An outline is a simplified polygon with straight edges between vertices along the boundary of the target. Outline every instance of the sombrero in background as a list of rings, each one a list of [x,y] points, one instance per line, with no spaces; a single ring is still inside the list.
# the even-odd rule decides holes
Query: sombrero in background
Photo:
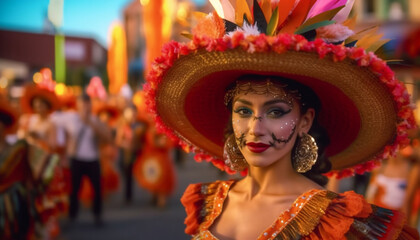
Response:
[[[109,117],[108,122],[111,126],[114,126],[117,122],[119,118],[121,113],[120,109],[116,106],[106,103],[99,101],[95,101],[92,106],[93,112],[94,113],[98,116],[102,113],[107,113]]]
[[[192,41],[188,43],[171,42],[163,47],[162,56],[156,59],[147,78],[146,88],[149,106],[155,114],[158,127],[186,148],[197,153],[195,159],[211,161],[219,168],[231,172],[222,159],[224,140],[224,130],[228,123],[229,113],[224,104],[224,95],[227,87],[240,76],[247,74],[272,75],[290,78],[310,87],[319,97],[322,105],[319,113],[319,122],[328,132],[331,142],[326,152],[332,164],[335,173],[340,177],[371,170],[382,159],[395,152],[399,146],[407,143],[407,130],[415,127],[409,96],[403,84],[396,79],[393,72],[384,61],[368,50],[377,50],[384,41],[366,41],[366,37],[356,34],[351,30],[349,21],[339,22],[346,18],[351,8],[351,4],[345,6],[346,1],[308,1],[301,1],[297,4],[289,0],[290,11],[281,11],[278,5],[266,1],[254,2],[253,13],[247,12],[248,8],[241,7],[233,13],[228,11],[233,8],[224,5],[217,11],[201,19],[193,30]],[[231,17],[227,21],[218,16]],[[244,16],[245,20],[241,22],[239,16]]]
[[[9,134],[14,133],[17,129],[18,122],[19,116],[17,112],[13,109],[9,102],[5,98],[0,95],[0,121],[4,123],[6,126],[5,134]]]
[[[29,85],[25,87],[24,93],[21,99],[21,104],[23,112],[28,113],[34,113],[32,103],[34,99],[34,98],[39,97],[45,100],[49,103],[50,107],[50,112],[59,109],[60,105],[60,102],[55,93],[55,92],[49,90],[44,88],[39,87],[35,85]]]

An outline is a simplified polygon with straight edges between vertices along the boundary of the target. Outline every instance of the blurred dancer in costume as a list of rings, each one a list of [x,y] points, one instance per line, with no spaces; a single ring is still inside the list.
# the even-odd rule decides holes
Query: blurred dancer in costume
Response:
[[[174,165],[170,155],[170,152],[173,147],[173,145],[165,135],[157,133],[155,128],[153,126],[149,126],[147,130],[144,148],[141,154],[137,156],[137,160],[134,164],[133,169],[135,177],[140,186],[141,186],[148,190],[152,195],[152,203],[159,208],[165,207],[167,202],[167,198],[172,194],[176,184]]]
[[[405,148],[394,157],[391,157],[384,161],[383,165],[379,168],[374,170],[367,190],[366,196],[367,200],[373,204],[386,208],[404,211],[403,212],[407,215],[408,223],[415,228],[417,222],[418,206],[419,203],[415,201],[417,192],[419,188],[420,166],[419,143],[418,139],[414,139],[411,144]]]
[[[123,115],[117,129],[115,141],[119,149],[119,160],[124,178],[124,199],[126,203],[130,203],[132,201],[133,189],[133,165],[137,156],[140,156],[144,147],[145,137],[145,133],[147,128],[147,124],[137,118],[137,109],[133,106],[129,106],[124,109]]]
[[[18,116],[5,99],[1,99],[0,104],[0,224],[0,239],[9,240],[38,239],[48,239],[56,237],[59,233],[59,229],[55,217],[57,213],[57,202],[50,202],[54,199],[51,190],[48,186],[55,177],[53,175],[55,163],[59,160],[56,155],[49,155],[43,150],[33,145],[29,145],[24,139],[19,140],[11,146],[5,140],[6,134],[15,133],[18,120]],[[35,164],[42,164],[41,169]],[[47,206],[45,205],[50,203],[54,205]]]
[[[87,176],[92,184],[94,192],[93,211],[95,218],[95,222],[98,226],[102,225],[102,198],[101,193],[99,144],[102,143],[110,143],[112,140],[111,132],[108,127],[101,122],[97,117],[92,114],[92,108],[90,96],[83,94],[78,100],[77,104],[78,110],[78,114],[74,115],[72,120],[67,122],[66,130],[68,133],[69,139],[68,144],[68,155],[71,156],[71,180],[72,188],[70,196],[70,201],[69,218],[74,221],[77,216],[79,205],[78,195],[83,176]]]
[[[58,99],[54,92],[36,86],[30,85],[25,88],[25,92],[21,100],[21,104],[23,111],[30,114],[30,115],[26,124],[22,129],[24,138],[30,143],[50,152],[54,152],[56,147],[57,138],[56,127],[50,116],[51,113],[58,108]]]
[[[51,116],[52,113],[59,108],[59,102],[55,93],[47,89],[32,85],[28,85],[21,99],[21,104],[23,111],[29,114],[26,124],[22,129],[23,135],[31,147],[30,156],[30,164],[32,168],[33,177],[38,181],[43,181],[44,194],[40,195],[36,200],[39,213],[42,220],[46,225],[46,236],[55,237],[59,234],[58,216],[67,211],[68,205],[67,195],[68,185],[65,178],[63,169],[59,165],[61,160],[57,154],[58,138],[56,126]],[[44,183],[49,181],[49,185]]]
[[[140,186],[148,190],[152,195],[152,204],[158,207],[165,207],[167,199],[174,190],[176,183],[174,165],[170,154],[173,144],[166,136],[157,132],[155,127],[155,123],[149,113],[146,105],[145,94],[143,91],[139,91],[134,96],[133,101],[137,108],[137,120],[145,124],[146,128],[146,131],[142,138],[141,142],[143,145],[141,153],[137,155],[136,159],[133,166],[133,173],[136,180]]]

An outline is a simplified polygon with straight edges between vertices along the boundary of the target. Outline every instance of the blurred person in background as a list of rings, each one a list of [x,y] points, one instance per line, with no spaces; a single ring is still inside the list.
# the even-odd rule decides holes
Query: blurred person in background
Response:
[[[29,114],[24,117],[25,121],[21,121],[20,132],[19,136],[24,138],[30,146],[29,157],[33,177],[36,181],[40,181],[44,194],[40,195],[36,198],[37,206],[41,220],[47,226],[44,235],[47,237],[56,237],[59,233],[58,219],[59,215],[67,211],[68,207],[67,192],[68,189],[63,170],[59,165],[61,160],[57,154],[58,138],[56,126],[52,118],[52,113],[59,108],[59,102],[57,97],[53,91],[34,85],[26,86],[24,94],[21,99],[21,105],[23,112]]]
[[[12,145],[6,142],[6,134],[15,133],[18,120],[18,116],[7,100],[0,98],[0,223],[0,239],[10,240],[31,239],[52,239],[58,236],[59,232],[59,228],[56,219],[60,209],[60,202],[56,200],[59,195],[54,190],[55,186],[61,184],[60,179],[56,177],[55,167],[58,160],[58,156],[54,154],[50,154],[43,149],[33,145],[28,144],[25,139],[21,139]]]
[[[114,142],[103,142],[99,144],[99,153],[101,176],[101,193],[103,198],[112,193],[116,192],[119,188],[120,179],[119,174],[115,165],[118,157],[118,151]],[[94,101],[92,104],[94,115],[98,117],[99,121],[110,129],[112,138],[114,139],[116,123],[120,115],[120,112],[118,108],[110,104],[98,101]],[[81,201],[86,205],[90,205],[90,204],[94,198],[94,192],[91,183],[87,177],[83,177],[79,196]]]
[[[372,171],[372,176],[366,192],[366,199],[371,203],[381,207],[397,210],[400,210],[406,214],[409,226],[416,227],[418,215],[418,209],[420,202],[415,202],[416,194],[419,190],[420,170],[420,144],[418,139],[414,139],[409,146],[406,147],[398,153],[395,157],[391,157],[383,161],[382,166]]]
[[[107,126],[100,122],[98,118],[92,114],[92,108],[90,96],[83,94],[77,101],[78,114],[74,115],[71,120],[67,121],[66,128],[69,137],[68,146],[68,156],[70,156],[71,181],[72,187],[70,198],[69,218],[73,222],[77,216],[79,205],[78,193],[81,185],[82,177],[87,176],[92,184],[94,192],[93,211],[95,219],[95,223],[98,227],[102,225],[102,207],[101,184],[100,178],[99,145],[101,143],[110,143],[112,139],[111,132]]]
[[[32,180],[28,158],[28,144],[23,140],[18,141],[14,145],[10,145],[6,140],[6,135],[15,129],[18,119],[17,115],[3,97],[0,102],[0,201],[0,220],[3,224],[0,227],[0,239],[26,239],[35,234],[34,228],[35,220],[35,214],[31,213],[30,209],[35,209],[35,202],[30,200],[34,197],[33,192],[34,187],[31,182]],[[17,199],[17,201],[12,201],[12,199]]]
[[[174,164],[173,163],[170,152],[173,147],[173,143],[163,134],[157,132],[155,126],[150,126],[147,130],[144,149],[141,155],[138,155],[133,167],[134,175],[138,183],[152,194],[152,204],[160,208],[166,207],[168,197],[172,194],[175,188],[176,184]]]
[[[124,179],[124,199],[126,203],[131,203],[133,195],[133,164],[137,156],[141,155],[144,146],[145,136],[147,125],[145,122],[141,121],[137,118],[137,111],[135,106],[127,106],[124,110],[121,120],[118,125],[116,132],[115,142],[119,149],[119,161],[123,175]]]
[[[50,114],[58,108],[58,99],[54,92],[35,86],[30,85],[25,88],[25,92],[21,99],[21,103],[23,111],[30,114],[25,123],[21,126],[20,131],[21,131],[20,136],[26,139],[30,143],[50,152],[54,152],[56,147],[57,138],[56,127],[50,116]]]

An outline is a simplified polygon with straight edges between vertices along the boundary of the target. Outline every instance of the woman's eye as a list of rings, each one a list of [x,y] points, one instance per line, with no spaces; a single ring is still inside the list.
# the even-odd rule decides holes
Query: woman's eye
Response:
[[[284,111],[286,110],[280,109],[274,109],[270,110],[267,114],[267,116],[273,118],[277,118],[282,116],[290,112],[291,110],[291,109]]]
[[[246,108],[239,108],[233,111],[238,114],[242,117],[246,117],[252,115],[252,111],[250,109]]]

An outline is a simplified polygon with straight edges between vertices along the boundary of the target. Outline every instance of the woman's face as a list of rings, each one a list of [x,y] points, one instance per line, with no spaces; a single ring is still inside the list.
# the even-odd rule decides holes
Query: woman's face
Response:
[[[276,98],[269,94],[263,94],[250,93],[246,94],[238,94],[234,99],[232,107],[232,124],[236,141],[244,157],[251,166],[262,167],[266,167],[285,157],[290,155],[298,134],[304,131],[307,132],[312,124],[313,114],[313,109],[306,114],[301,115],[299,106],[295,100],[289,98],[285,99],[280,98]]]
[[[42,99],[38,97],[37,97],[33,99],[33,106],[34,112],[42,115],[45,114],[47,114],[49,110],[49,108],[46,102]]]

